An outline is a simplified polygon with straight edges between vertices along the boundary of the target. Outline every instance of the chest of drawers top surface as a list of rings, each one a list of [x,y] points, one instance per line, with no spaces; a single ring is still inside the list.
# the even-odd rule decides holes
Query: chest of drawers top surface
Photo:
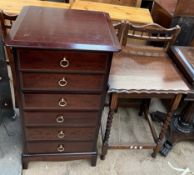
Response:
[[[112,52],[120,50],[120,46],[115,34],[108,14],[100,12],[87,11],[66,9],[48,8],[40,7],[24,7],[21,12],[13,26],[8,37],[6,39],[6,44],[10,46],[17,47],[42,48],[41,49],[49,48],[56,49],[77,50],[86,50],[105,51]]]

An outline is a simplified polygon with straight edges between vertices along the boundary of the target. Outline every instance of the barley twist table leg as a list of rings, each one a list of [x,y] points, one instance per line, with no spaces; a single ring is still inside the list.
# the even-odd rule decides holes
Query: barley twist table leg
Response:
[[[176,96],[173,101],[170,109],[168,113],[167,114],[166,120],[165,120],[163,125],[161,129],[161,131],[159,135],[158,140],[156,144],[156,148],[155,146],[154,150],[152,154],[152,158],[153,157],[155,158],[157,153],[160,151],[162,144],[162,142],[164,138],[166,132],[168,128],[172,118],[173,114],[173,113],[177,108],[179,104],[182,97],[182,96],[183,95],[180,94],[176,95]]]
[[[108,118],[107,117],[106,129],[105,134],[103,140],[102,150],[101,159],[104,160],[107,153],[109,144],[108,145],[111,130],[113,117],[115,109],[117,108],[118,100],[117,102],[118,97],[117,99],[117,94],[112,94],[111,97],[110,101],[111,99],[111,101],[109,109]]]

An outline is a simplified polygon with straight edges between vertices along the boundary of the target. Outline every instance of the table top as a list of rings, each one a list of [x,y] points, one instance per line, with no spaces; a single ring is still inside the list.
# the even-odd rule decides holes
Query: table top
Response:
[[[171,47],[172,54],[174,59],[188,80],[190,84],[191,84],[193,88],[194,86],[194,47],[175,46]]]
[[[16,47],[20,47],[48,49],[56,49],[83,50],[112,52],[117,51],[121,49],[116,35],[109,16],[107,14],[100,12],[95,12],[79,10],[65,9],[54,8],[38,7],[24,7],[21,12],[10,31],[5,41],[6,45]]]
[[[19,14],[21,10],[24,6],[36,6],[49,7],[58,8],[62,8],[66,9],[70,7],[71,6],[67,3],[53,2],[52,2],[36,0],[0,0],[0,9],[7,13],[15,14]]]
[[[139,49],[135,50],[129,47],[130,48],[125,48],[119,53],[114,54],[112,62],[110,74],[109,79],[109,92],[126,93],[138,93],[136,94],[144,93],[149,94],[153,93],[160,94],[176,94],[180,93],[182,94],[186,93],[186,94],[190,91],[190,87],[187,82],[183,77],[181,73],[167,54],[163,51],[156,49],[152,51],[144,49],[144,50]]]
[[[94,11],[102,11],[108,13],[109,13],[110,16],[112,20],[128,20],[131,22],[141,24],[152,23],[153,21],[150,13],[148,9],[141,8],[135,7],[131,7],[116,5],[101,3],[96,2],[80,1],[76,1],[72,4],[71,9],[89,10]]]

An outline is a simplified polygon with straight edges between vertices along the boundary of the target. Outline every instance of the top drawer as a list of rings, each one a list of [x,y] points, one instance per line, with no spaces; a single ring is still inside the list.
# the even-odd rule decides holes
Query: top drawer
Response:
[[[67,51],[45,50],[23,49],[18,49],[18,54],[20,59],[19,66],[20,64],[20,69],[28,69],[33,70],[31,69],[58,71],[77,71],[88,72],[86,71],[93,72],[103,72],[107,69],[106,68],[108,57],[108,53],[90,52],[79,52]]]

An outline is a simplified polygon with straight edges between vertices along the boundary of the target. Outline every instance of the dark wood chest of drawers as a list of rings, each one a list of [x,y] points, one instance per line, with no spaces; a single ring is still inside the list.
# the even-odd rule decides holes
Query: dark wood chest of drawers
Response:
[[[20,111],[22,119],[24,134],[24,150],[22,155],[24,168],[26,168],[29,161],[36,160],[56,160],[91,159],[92,166],[96,164],[97,154],[97,150],[96,146],[107,86],[107,82],[112,58],[112,53],[119,50],[120,48],[109,18],[106,14],[98,12],[92,12],[34,7],[25,7],[22,11],[12,29],[9,36],[6,40],[6,44],[13,47],[15,55],[15,61],[17,72],[18,89],[20,93]]]

